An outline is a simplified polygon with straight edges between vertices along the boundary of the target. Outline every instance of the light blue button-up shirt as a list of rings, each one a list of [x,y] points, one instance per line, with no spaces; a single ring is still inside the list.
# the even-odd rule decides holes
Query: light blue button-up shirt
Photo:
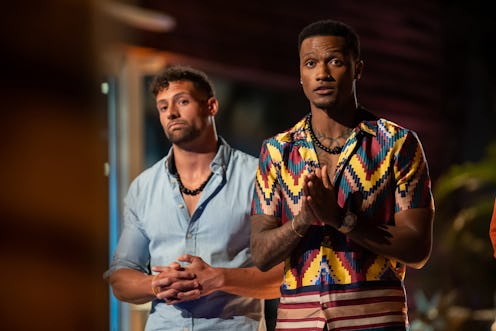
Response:
[[[258,162],[256,158],[230,147],[223,139],[211,165],[213,175],[202,192],[196,209],[190,218],[175,176],[170,172],[171,166],[172,148],[167,156],[139,175],[131,184],[125,200],[123,229],[107,276],[114,271],[123,268],[130,268],[146,273],[150,272],[149,266],[159,265],[166,266],[185,253],[200,256],[207,263],[216,267],[234,268],[252,266],[251,256],[249,251],[250,231],[249,217],[254,184],[254,179]],[[250,331],[257,330],[260,322],[263,318],[263,306],[261,300],[237,296],[219,291],[196,300],[168,306],[161,300],[154,300],[146,326],[146,331],[157,330],[223,330]]]

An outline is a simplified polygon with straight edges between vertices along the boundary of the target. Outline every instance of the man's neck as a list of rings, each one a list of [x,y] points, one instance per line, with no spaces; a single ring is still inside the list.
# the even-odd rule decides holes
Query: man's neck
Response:
[[[192,179],[210,174],[210,165],[217,152],[218,144],[218,140],[214,139],[210,139],[210,140],[198,145],[196,149],[189,146],[186,148],[180,145],[173,145],[174,160],[176,169],[182,175],[180,176],[186,179]]]
[[[350,105],[350,107],[335,109],[312,109],[312,119],[311,124],[314,132],[324,134],[330,137],[336,137],[348,132],[357,125],[359,115],[357,109],[354,105]]]

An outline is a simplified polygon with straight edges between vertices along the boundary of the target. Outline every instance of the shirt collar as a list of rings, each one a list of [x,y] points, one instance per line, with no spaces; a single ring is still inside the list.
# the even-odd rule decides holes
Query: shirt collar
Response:
[[[378,125],[378,118],[374,115],[369,112],[363,107],[359,106],[358,110],[361,114],[361,117],[364,118],[354,129],[357,135],[360,132],[369,134],[373,136],[376,136]],[[309,130],[309,124],[307,120],[309,113],[293,127],[293,133],[292,135],[295,142],[301,140],[307,141],[311,141]]]
[[[378,124],[377,126],[377,120],[372,121],[368,120],[363,120],[365,121],[360,122],[356,128],[354,129],[357,130],[357,134],[360,131],[367,133],[373,136],[376,136]]]

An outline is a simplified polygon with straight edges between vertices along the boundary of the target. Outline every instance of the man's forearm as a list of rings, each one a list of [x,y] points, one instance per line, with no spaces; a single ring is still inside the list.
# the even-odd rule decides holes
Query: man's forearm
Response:
[[[432,210],[420,208],[399,213],[396,217],[396,225],[384,225],[362,224],[359,221],[356,228],[348,234],[352,240],[377,254],[391,258],[418,269],[424,265],[430,256],[432,241],[432,222],[434,213]]]
[[[264,225],[264,216],[253,216],[251,245],[252,257],[257,267],[262,271],[266,271],[283,261],[290,255],[292,251],[298,244],[300,240],[309,227],[306,223],[300,220],[300,216],[298,214],[293,221],[290,221],[281,226],[273,228]]]
[[[282,282],[284,274],[284,264],[281,263],[265,272],[260,271],[257,267],[243,268],[223,268],[222,272],[224,281],[219,290],[238,295],[255,298],[264,299],[272,299],[280,297],[280,286]]]
[[[142,304],[153,300],[155,296],[152,291],[151,282],[153,276],[144,274],[145,273],[130,269],[119,269],[111,274],[109,278],[109,282],[112,288],[113,292],[117,299],[130,303],[137,304]]]

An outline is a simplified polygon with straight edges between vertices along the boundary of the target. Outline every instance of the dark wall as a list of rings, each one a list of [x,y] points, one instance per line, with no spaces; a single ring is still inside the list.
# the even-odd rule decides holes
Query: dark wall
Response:
[[[63,1],[51,0],[40,2],[12,2],[3,4],[0,26],[1,44],[1,83],[0,91],[2,110],[0,129],[1,163],[0,213],[2,222],[0,234],[0,258],[2,265],[0,276],[0,329],[7,331],[22,330],[108,330],[108,289],[101,276],[107,266],[108,254],[107,180],[103,171],[106,158],[106,113],[104,101],[100,97],[95,62],[97,52],[93,41],[92,10],[85,1]]]

